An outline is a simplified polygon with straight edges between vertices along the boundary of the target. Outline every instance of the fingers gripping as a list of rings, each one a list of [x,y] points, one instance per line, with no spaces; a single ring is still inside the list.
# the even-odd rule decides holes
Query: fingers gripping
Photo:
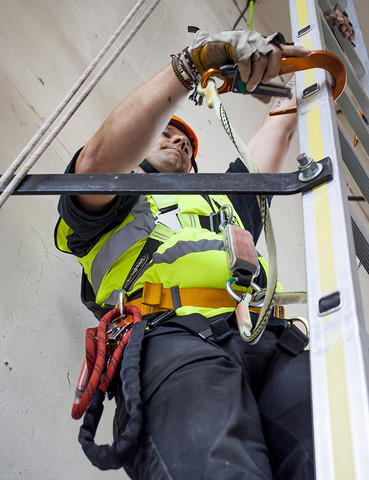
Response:
[[[210,35],[206,32],[202,31],[198,31],[195,36],[193,44],[191,48],[191,56],[198,71],[201,75],[207,68],[217,68],[228,63],[243,63],[247,64],[251,56],[267,55],[272,49],[268,42],[270,41],[269,37],[265,38],[257,32],[253,31],[241,31],[231,31]]]
[[[301,56],[306,56],[311,53],[304,48],[292,45],[287,46],[283,44],[284,40],[283,36],[278,33],[265,38],[257,32],[251,30],[247,31],[237,30],[211,35],[203,31],[198,31],[195,36],[193,44],[191,48],[191,56],[195,66],[201,75],[207,70],[211,68],[219,68],[224,65],[232,63],[237,63],[242,79],[247,85],[247,91],[253,91],[260,82],[267,83],[278,75],[282,55]]]

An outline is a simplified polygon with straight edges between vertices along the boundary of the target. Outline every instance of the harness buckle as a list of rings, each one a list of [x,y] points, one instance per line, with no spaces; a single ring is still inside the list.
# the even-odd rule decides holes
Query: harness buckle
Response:
[[[158,213],[155,220],[155,224],[160,223],[166,226],[177,233],[178,232],[182,229],[182,226],[178,218],[178,215],[180,212],[178,205],[176,208],[166,212],[162,213]]]

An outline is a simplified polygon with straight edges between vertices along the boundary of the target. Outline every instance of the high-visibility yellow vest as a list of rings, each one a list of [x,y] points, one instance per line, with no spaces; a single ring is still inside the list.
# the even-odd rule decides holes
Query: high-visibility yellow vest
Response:
[[[224,205],[232,205],[228,197],[224,195],[210,195],[213,207],[200,195],[141,195],[138,201],[122,223],[101,237],[86,255],[77,258],[81,264],[95,294],[95,302],[104,307],[116,304],[119,292],[149,238],[160,242],[150,261],[144,265],[146,259],[144,255],[137,267],[138,272],[128,291],[128,295],[142,288],[145,282],[162,283],[164,288],[176,286],[180,288],[215,288],[224,289],[226,280],[231,277],[227,264],[221,232],[215,232],[201,227],[200,216],[210,216]],[[56,243],[59,250],[70,253],[66,238],[74,232],[61,218],[56,228]],[[214,309],[185,306],[176,310],[177,315],[185,315],[196,312],[211,317],[231,310],[228,308]],[[243,227],[241,219],[233,207],[233,222]],[[267,271],[266,261],[259,256],[260,262]]]

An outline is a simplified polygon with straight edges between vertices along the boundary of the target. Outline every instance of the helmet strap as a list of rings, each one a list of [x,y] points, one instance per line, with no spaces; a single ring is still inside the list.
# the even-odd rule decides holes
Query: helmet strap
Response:
[[[139,165],[144,171],[146,173],[159,173],[159,171],[152,166],[145,158]]]

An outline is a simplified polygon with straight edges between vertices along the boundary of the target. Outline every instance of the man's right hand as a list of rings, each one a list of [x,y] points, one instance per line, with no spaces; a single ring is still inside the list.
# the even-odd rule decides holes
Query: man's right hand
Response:
[[[332,29],[337,24],[341,33],[343,37],[348,39],[350,42],[354,42],[355,38],[355,32],[351,23],[346,13],[338,9],[336,9],[334,13],[326,14],[325,15],[326,20]]]
[[[232,63],[237,63],[242,79],[247,85],[247,91],[253,91],[259,83],[267,83],[279,74],[281,59],[285,56],[299,56],[306,57],[310,55],[310,51],[300,46],[290,45],[285,44],[282,34],[273,34],[266,38],[257,32],[244,30],[245,31],[238,30],[236,31],[230,31],[212,35],[202,31],[197,32],[192,46],[190,52],[194,64],[200,74],[203,74],[208,68],[220,68],[220,66]]]

